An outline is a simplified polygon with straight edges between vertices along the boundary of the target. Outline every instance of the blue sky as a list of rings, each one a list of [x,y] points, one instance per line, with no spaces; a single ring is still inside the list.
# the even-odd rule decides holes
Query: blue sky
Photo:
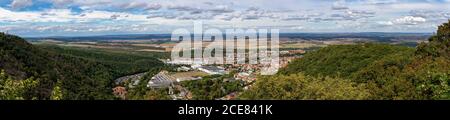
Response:
[[[232,28],[276,28],[283,32],[434,32],[437,26],[450,19],[450,0],[226,0],[126,0],[0,0],[0,31],[12,33],[23,36],[74,36],[116,34],[142,34],[169,33],[178,28],[191,28],[194,21],[203,21],[204,27],[209,28],[227,29]]]

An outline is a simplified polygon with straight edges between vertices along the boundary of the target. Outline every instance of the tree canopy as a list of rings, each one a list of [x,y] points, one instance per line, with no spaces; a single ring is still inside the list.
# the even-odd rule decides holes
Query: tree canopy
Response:
[[[437,33],[426,42],[419,44],[416,49],[405,47],[383,44],[376,44],[338,45],[325,47],[313,52],[307,53],[304,57],[292,62],[285,68],[280,71],[278,75],[269,77],[263,77],[259,78],[256,84],[250,90],[243,93],[242,97],[245,99],[367,99],[388,100],[411,99],[419,100],[442,99],[450,99],[450,41],[450,19],[449,23],[445,23],[438,27]]]
[[[10,80],[15,80],[15,84],[27,81],[25,79],[33,78],[39,80],[34,88],[27,90],[23,97],[25,99],[73,99],[77,100],[82,99],[116,99],[111,92],[114,85],[113,79],[126,75],[147,71],[164,65],[162,62],[151,56],[142,56],[131,54],[123,54],[104,51],[91,51],[80,49],[69,48],[54,46],[37,46],[30,44],[22,38],[16,36],[0,33],[0,69],[3,69],[5,74],[9,76],[9,79],[1,80],[3,82]]]

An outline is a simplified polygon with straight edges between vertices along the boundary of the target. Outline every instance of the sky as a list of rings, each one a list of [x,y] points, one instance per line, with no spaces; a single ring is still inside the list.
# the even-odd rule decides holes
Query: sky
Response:
[[[333,32],[422,32],[431,33],[435,31],[439,25],[450,19],[450,0],[194,0],[69,0],[0,0],[0,31],[27,37],[38,36],[77,36],[100,35],[129,34],[151,34],[170,33],[178,28],[192,28],[194,20],[203,22],[204,29],[215,28],[222,30],[239,28],[244,29],[279,29],[283,33]]]

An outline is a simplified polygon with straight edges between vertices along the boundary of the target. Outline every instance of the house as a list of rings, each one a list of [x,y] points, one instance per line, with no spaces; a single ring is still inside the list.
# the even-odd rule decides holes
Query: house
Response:
[[[120,97],[122,99],[126,99],[126,97],[127,91],[125,87],[119,86],[114,88],[113,89],[113,94],[116,96]]]
[[[235,74],[234,78],[238,80],[241,80],[247,82],[252,82],[256,80],[256,76],[254,74],[245,72],[241,72],[236,74]]]
[[[201,77],[180,77],[176,78],[176,81],[179,82],[193,80],[200,80],[203,78]]]

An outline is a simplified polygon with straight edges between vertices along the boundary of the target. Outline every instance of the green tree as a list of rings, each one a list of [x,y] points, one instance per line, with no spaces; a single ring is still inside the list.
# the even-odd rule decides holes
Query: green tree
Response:
[[[54,87],[52,91],[51,100],[61,100],[63,97],[62,91],[60,85],[61,87],[61,83],[59,80]]]
[[[405,69],[405,78],[412,81],[416,86],[416,90],[420,95],[420,99],[450,99],[449,82],[450,84],[450,24],[450,20],[446,23],[439,26],[436,34],[430,38],[427,43],[422,43],[417,47],[416,56],[412,63]]]
[[[444,24],[439,26],[437,32],[434,36],[430,37],[428,43],[423,43],[419,44],[419,45],[416,52],[419,57],[444,57],[450,59],[450,21],[449,19],[448,23],[444,23]]]
[[[169,95],[168,94],[168,90],[166,89],[154,89],[152,90],[148,90],[144,96],[142,97],[146,100],[169,100],[171,99]]]
[[[334,45],[319,49],[319,50],[307,53],[303,58],[292,61],[287,67],[280,70],[279,74],[289,75],[290,74],[295,74],[301,72],[306,75],[321,76],[328,76],[337,77],[350,78],[353,73],[358,71],[366,67],[374,62],[383,58],[388,55],[396,54],[397,55],[403,55],[397,53],[404,53],[411,52],[414,50],[408,47],[383,44],[365,43],[366,44],[346,45]]]
[[[182,86],[186,88],[192,93],[193,97],[192,99],[201,100],[214,100],[214,99],[223,97],[228,94],[235,92],[241,91],[242,87],[243,87],[240,81],[236,81],[224,82],[222,79],[227,78],[231,77],[227,75],[220,76],[222,75],[213,75],[211,76],[207,76],[205,77],[201,80],[189,81],[185,81],[181,83]]]
[[[364,84],[357,84],[348,80],[336,78],[324,77],[316,77],[306,76],[300,72],[299,74],[284,75],[268,76],[262,76],[258,78],[258,80],[250,90],[246,91],[240,95],[240,99],[246,99],[269,100],[275,99],[288,100],[353,100],[368,99],[372,96],[369,91]]]
[[[24,80],[14,80],[10,77],[8,75],[7,76],[3,70],[1,70],[0,75],[0,100],[22,100],[26,99],[26,93],[35,89],[38,84],[39,81],[34,79],[35,78],[31,78]],[[36,99],[35,96],[34,98],[30,98],[32,99]]]

